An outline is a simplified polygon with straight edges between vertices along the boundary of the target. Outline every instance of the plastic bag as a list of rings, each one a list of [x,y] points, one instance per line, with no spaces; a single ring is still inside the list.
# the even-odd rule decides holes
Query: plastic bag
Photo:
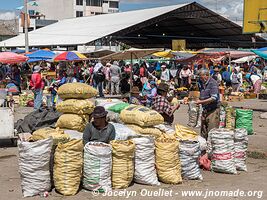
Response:
[[[116,189],[127,188],[131,183],[133,179],[134,173],[134,157],[135,145],[133,141],[131,140],[123,141],[119,141],[113,140],[115,141],[111,141],[112,149],[112,187]]]
[[[175,139],[173,139],[161,137],[162,138],[158,138],[155,140],[156,152],[156,167],[159,180],[163,182],[163,183],[172,184],[178,184],[182,182],[181,171],[181,165],[178,152],[179,152],[179,142]]]
[[[235,163],[236,169],[240,171],[247,171],[246,160],[247,156],[248,142],[248,137],[247,130],[243,128],[241,129],[235,129],[234,140],[234,147],[235,153],[234,151]]]
[[[97,106],[101,106],[105,108],[107,110],[112,106],[113,106],[119,103],[123,103],[121,100],[117,99],[96,99],[95,104]]]
[[[111,190],[111,180],[112,158],[112,149],[111,145],[100,142],[90,142],[85,145],[84,150],[84,155],[83,186],[84,188],[89,190],[101,192],[106,192]]]
[[[226,126],[226,110],[224,106],[221,106],[220,109],[220,118],[219,116],[220,119],[219,128],[225,128]]]
[[[58,94],[60,98],[65,99],[88,99],[97,96],[98,93],[97,90],[90,86],[84,83],[67,83],[59,87],[57,94]]]
[[[125,125],[117,123],[110,122],[110,124],[112,124],[114,126],[116,134],[115,136],[115,140],[127,140],[134,136],[137,136],[137,133],[133,130],[129,128]]]
[[[124,123],[129,124],[134,124],[138,125],[142,127],[147,127],[162,124],[164,121],[163,117],[157,112],[148,108],[143,106],[131,105],[130,106],[123,110],[120,115],[120,118]]]
[[[253,134],[253,110],[237,109],[236,112],[236,126],[237,130],[239,128],[245,128],[250,136],[251,135]]]
[[[64,130],[64,133],[68,135],[70,138],[70,140],[75,139],[79,140],[83,139],[83,133],[75,130]]]
[[[112,111],[116,113],[121,113],[121,111],[128,107],[130,104],[126,103],[119,103],[117,104],[116,104],[108,108],[109,111]]]
[[[89,118],[89,116],[88,115],[84,115],[68,114],[64,114],[60,116],[56,124],[56,127],[58,127],[62,129],[66,129],[75,130],[82,132],[83,132],[88,122]]]
[[[60,193],[66,196],[75,195],[78,191],[80,185],[82,173],[83,163],[83,141],[81,140],[72,140],[67,143],[58,145],[55,152],[54,165],[54,182],[56,190]]]
[[[86,99],[87,100],[68,99],[69,100],[62,101],[61,103],[57,104],[56,108],[58,112],[65,113],[76,114],[81,115],[86,114],[90,114],[92,113],[94,109],[94,105],[90,100]]]
[[[219,172],[233,174],[237,174],[236,167],[235,168],[234,149],[234,131],[233,131],[229,129],[212,129],[209,134],[210,139],[211,143],[211,154],[212,170],[216,172]]]
[[[175,135],[178,139],[183,140],[195,140],[196,142],[198,135],[196,132],[189,128],[178,124],[176,125],[175,126]]]
[[[135,125],[127,125],[128,127],[138,133],[138,134],[147,135],[153,136],[157,138],[158,137],[162,136],[162,132],[159,129],[155,128],[151,128],[147,127],[143,128],[139,126]]]
[[[43,192],[51,190],[51,184],[49,168],[49,164],[51,151],[53,142],[51,138],[37,141],[35,142],[24,142],[18,141],[19,161],[19,171],[21,178],[21,184],[23,195],[24,197],[28,197],[38,195]]]
[[[154,139],[151,137],[142,137],[138,138],[133,138],[133,142],[134,141],[136,146],[135,153],[135,164],[134,181],[137,183],[149,185],[160,185],[160,184],[157,178],[157,175],[155,167],[155,157],[154,152],[155,148]]]
[[[203,178],[201,174],[198,162],[198,160],[201,154],[200,149],[200,144],[196,141],[180,141],[180,153],[179,151],[181,165],[182,171],[182,175],[183,179],[194,180],[198,179],[200,180],[204,179]]]

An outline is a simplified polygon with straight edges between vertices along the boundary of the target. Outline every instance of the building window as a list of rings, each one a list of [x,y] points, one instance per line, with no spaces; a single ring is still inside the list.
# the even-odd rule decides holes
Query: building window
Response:
[[[76,17],[83,17],[83,12],[81,11],[76,11]]]
[[[81,5],[82,7],[83,3],[83,0],[76,0],[76,5]]]
[[[86,0],[86,6],[91,6],[102,7],[103,3],[103,0]]]
[[[109,3],[109,7],[112,8],[119,8],[119,2],[115,1],[110,1]]]

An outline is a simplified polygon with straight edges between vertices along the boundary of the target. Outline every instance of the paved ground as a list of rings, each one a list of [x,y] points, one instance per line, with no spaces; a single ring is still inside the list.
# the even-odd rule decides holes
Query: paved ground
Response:
[[[138,184],[134,184],[125,191],[123,190],[117,190],[111,194],[113,197],[103,197],[103,195],[95,196],[90,192],[81,191],[76,195],[72,197],[65,197],[53,191],[47,199],[56,200],[65,199],[76,200],[99,199],[126,199],[128,194],[130,199],[137,199],[135,200],[146,199],[183,199],[187,200],[192,199],[205,199],[205,194],[208,193],[214,197],[207,197],[206,199],[220,199],[224,200],[233,199],[246,199],[250,200],[257,199],[267,199],[267,159],[260,159],[248,158],[248,172],[242,172],[237,175],[228,175],[203,171],[204,181],[186,181],[182,184],[178,185],[169,185],[163,184],[157,187],[145,186]],[[18,172],[18,159],[17,148],[11,147],[11,143],[8,141],[1,141],[0,146],[0,189],[1,199],[17,200],[22,198],[20,183],[20,178]],[[267,138],[266,129],[267,123],[267,119],[264,120],[259,118],[259,112],[255,112],[254,117],[254,129],[256,133],[255,135],[249,136],[249,150],[253,152],[257,151],[265,153],[267,152],[267,148],[266,144]],[[259,100],[249,100],[249,101],[234,103],[232,105],[254,108],[263,108],[267,109],[267,103]],[[175,122],[186,125],[188,117],[186,106],[182,106],[180,110],[176,113]],[[188,197],[182,196],[182,191],[201,191],[203,192],[201,197]],[[29,108],[22,108],[16,110],[16,119],[22,118],[27,113],[31,111]],[[234,191],[231,197],[218,197],[218,191]],[[239,191],[244,191],[246,197],[235,196]],[[247,197],[253,194],[249,191],[254,191],[254,197]],[[41,197],[34,197],[28,199],[38,199]],[[119,194],[123,197],[118,197]]]

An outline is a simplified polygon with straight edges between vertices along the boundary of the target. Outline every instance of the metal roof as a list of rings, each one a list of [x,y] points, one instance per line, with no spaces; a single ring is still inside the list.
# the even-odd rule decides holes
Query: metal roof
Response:
[[[242,34],[242,27],[218,14],[195,2],[189,4],[185,4],[133,11],[102,15],[69,19],[63,20],[56,23],[29,33],[30,46],[70,46],[87,44],[94,45],[95,40],[100,40],[107,43],[110,41],[118,41],[137,48],[172,48],[172,40],[179,39],[185,39],[187,44],[187,48],[192,49],[200,49],[205,47],[220,48],[234,48],[243,47],[241,48],[263,47],[267,45],[266,40],[253,34]],[[24,46],[24,35],[6,40],[0,43],[0,47],[2,46],[11,47]],[[252,37],[256,38],[256,43],[252,43]]]

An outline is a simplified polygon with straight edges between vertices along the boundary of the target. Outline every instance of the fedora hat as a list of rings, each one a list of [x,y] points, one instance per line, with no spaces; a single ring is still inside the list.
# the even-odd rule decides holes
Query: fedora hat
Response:
[[[160,83],[158,87],[158,91],[159,90],[163,91],[168,92],[169,88],[168,84],[164,83]]]
[[[101,118],[106,117],[108,113],[105,109],[104,107],[100,106],[96,106],[94,109],[93,114],[92,112],[92,117],[95,118]]]

